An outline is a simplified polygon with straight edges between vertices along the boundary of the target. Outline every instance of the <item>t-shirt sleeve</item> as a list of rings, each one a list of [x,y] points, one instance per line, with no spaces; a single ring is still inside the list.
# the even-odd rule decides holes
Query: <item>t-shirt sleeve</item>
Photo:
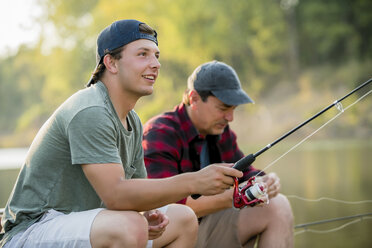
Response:
[[[91,107],[86,109],[85,109],[76,114],[69,124],[67,130],[67,134],[69,141],[72,164],[112,163],[121,163],[119,152],[117,146],[117,128],[105,108],[101,107]]]

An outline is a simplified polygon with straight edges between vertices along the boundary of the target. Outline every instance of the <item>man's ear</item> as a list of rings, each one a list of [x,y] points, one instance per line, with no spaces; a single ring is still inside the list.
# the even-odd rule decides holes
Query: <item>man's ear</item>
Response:
[[[191,91],[187,94],[189,94],[189,98],[190,106],[193,108],[195,108],[196,105],[195,104],[199,102],[201,99],[200,95],[195,91],[197,90],[189,90]]]
[[[110,54],[106,54],[103,59],[103,62],[107,70],[111,72],[111,73],[115,73],[117,72],[116,61]]]

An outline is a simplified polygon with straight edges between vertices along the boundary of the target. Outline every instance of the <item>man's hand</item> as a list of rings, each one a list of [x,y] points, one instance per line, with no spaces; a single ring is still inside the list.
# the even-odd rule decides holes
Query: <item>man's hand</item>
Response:
[[[279,193],[280,189],[280,180],[276,173],[272,172],[270,173],[265,175],[261,177],[257,177],[256,180],[256,182],[263,182],[266,184],[267,188],[267,193],[270,199],[274,197]]]
[[[196,173],[199,179],[196,187],[199,193],[205,195],[213,195],[223,193],[227,189],[234,185],[233,177],[241,177],[244,175],[241,171],[231,168],[234,164],[221,163],[217,164],[212,164],[204,168]]]
[[[165,230],[167,225],[169,224],[169,220],[167,216],[165,214],[158,210],[151,210],[145,212],[144,215],[148,222],[149,240],[153,240],[161,236]]]

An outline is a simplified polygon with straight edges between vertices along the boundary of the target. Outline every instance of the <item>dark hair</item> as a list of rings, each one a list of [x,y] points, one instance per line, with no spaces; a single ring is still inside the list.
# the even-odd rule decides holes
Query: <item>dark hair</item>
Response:
[[[94,84],[98,82],[102,76],[106,68],[103,62],[103,56],[102,58],[92,74],[92,76],[89,82],[86,86],[89,87]],[[154,36],[156,35],[156,31],[148,25],[144,23],[139,24],[139,32],[149,34]],[[123,46],[118,48],[111,51],[106,51],[108,52],[104,55],[109,55],[113,57],[113,58],[117,60],[121,59],[121,53],[123,50],[125,46]],[[98,53],[97,56],[99,56]]]
[[[197,91],[197,92],[201,98],[203,102],[206,102],[208,97],[210,96],[214,96],[214,94],[210,91]],[[183,103],[188,106],[190,105],[190,101],[189,96],[190,89],[186,89],[183,95]]]

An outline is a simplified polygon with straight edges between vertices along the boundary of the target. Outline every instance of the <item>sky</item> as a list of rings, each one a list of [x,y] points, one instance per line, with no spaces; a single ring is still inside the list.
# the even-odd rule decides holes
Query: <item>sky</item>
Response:
[[[20,44],[31,44],[36,42],[38,35],[41,31],[39,26],[34,25],[33,19],[37,17],[41,14],[41,8],[37,4],[37,0],[0,0],[0,28],[1,32],[0,39],[0,55],[5,55],[14,52]]]

